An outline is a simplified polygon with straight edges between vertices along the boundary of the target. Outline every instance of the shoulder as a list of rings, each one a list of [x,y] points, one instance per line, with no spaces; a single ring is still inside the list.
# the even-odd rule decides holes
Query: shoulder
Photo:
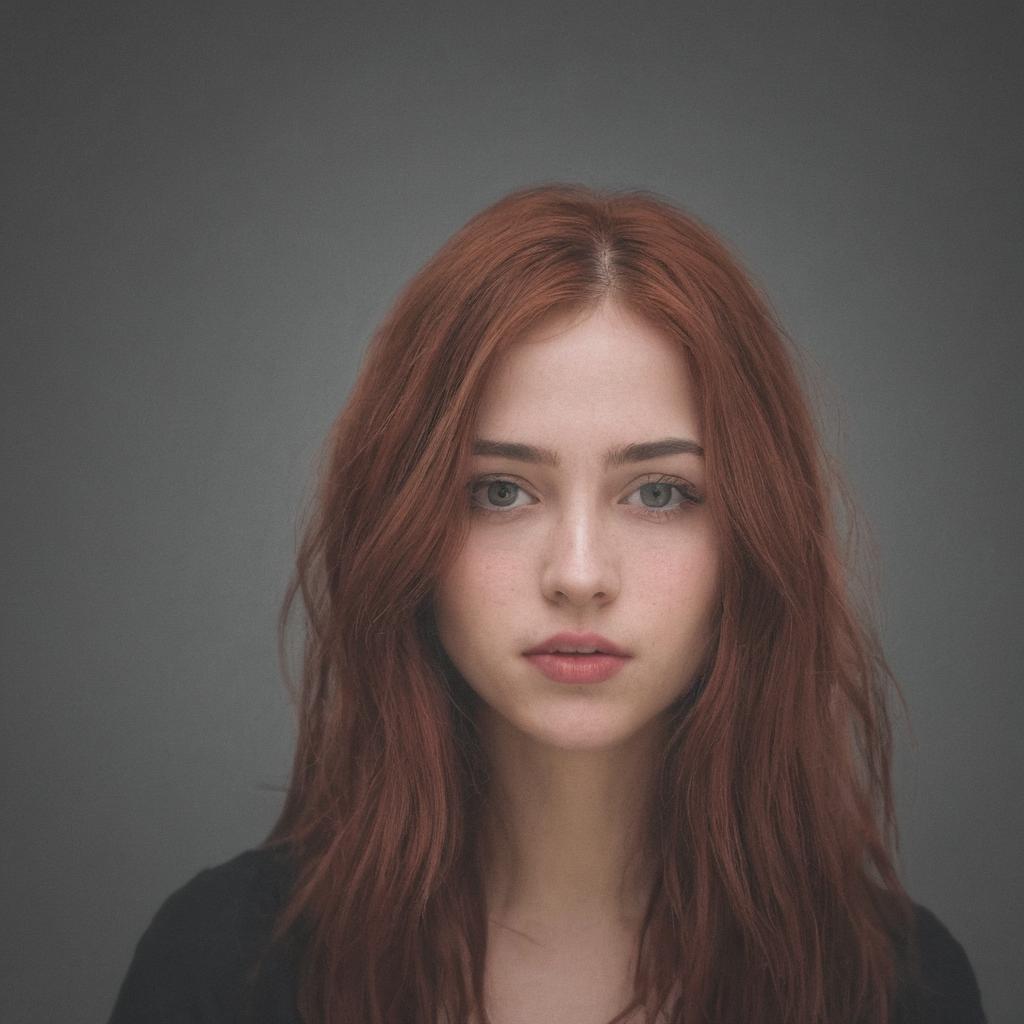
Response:
[[[286,854],[279,849],[259,848],[248,850],[222,864],[201,871],[165,899],[139,940],[109,1024],[131,1024],[144,1021],[175,1023],[240,1021],[247,1002],[259,986],[272,1001],[288,1000],[291,977],[286,948],[270,948],[273,926],[289,892],[292,870]]]
[[[985,1024],[986,1019],[976,978],[966,952],[942,921],[928,908],[914,902],[914,917],[916,960],[912,955],[901,967],[898,1020],[907,1024]]]

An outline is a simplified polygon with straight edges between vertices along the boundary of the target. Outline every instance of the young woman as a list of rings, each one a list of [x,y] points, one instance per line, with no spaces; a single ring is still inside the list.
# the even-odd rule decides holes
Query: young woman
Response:
[[[471,219],[414,278],[373,340],[351,397],[331,432],[320,487],[280,622],[301,593],[308,619],[300,698],[300,733],[291,784],[280,819],[264,845],[199,875],[167,900],[140,941],[111,1023],[249,1021],[315,1024],[729,1022],[822,1024],[984,1021],[977,985],[964,951],[933,915],[909,899],[896,870],[887,695],[896,686],[865,617],[854,613],[832,517],[830,478],[790,353],[763,300],[721,242],[686,214],[649,195],[553,185],[516,192]]]

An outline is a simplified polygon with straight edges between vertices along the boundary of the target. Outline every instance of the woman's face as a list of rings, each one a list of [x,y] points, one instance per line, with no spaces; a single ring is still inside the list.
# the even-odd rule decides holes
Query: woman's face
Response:
[[[488,382],[474,439],[526,445],[556,453],[558,466],[507,455],[473,454],[470,527],[465,545],[440,579],[434,600],[440,640],[453,663],[482,701],[481,713],[497,728],[510,729],[541,744],[564,749],[591,750],[613,748],[658,725],[660,713],[691,686],[708,644],[718,600],[718,545],[704,498],[706,481],[702,454],[682,452],[605,465],[606,451],[675,437],[703,446],[690,377],[684,357],[672,341],[619,306],[607,302],[591,311],[553,316],[507,349]],[[598,633],[629,653],[613,676],[598,682],[568,683],[550,678],[524,653],[561,631]]]

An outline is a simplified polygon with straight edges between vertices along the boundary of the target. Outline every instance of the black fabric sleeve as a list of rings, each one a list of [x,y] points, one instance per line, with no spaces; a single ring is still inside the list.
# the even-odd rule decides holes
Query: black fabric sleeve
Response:
[[[920,977],[906,979],[897,1019],[912,1024],[987,1024],[978,984],[974,972],[964,949],[940,920],[925,907],[915,903],[915,917],[920,957]]]
[[[141,937],[117,997],[109,1024],[235,1024],[264,1020],[282,1024],[296,1022],[291,966],[283,950],[268,951],[271,929],[283,895],[281,862],[270,850],[248,850],[227,863],[200,872],[166,899]]]

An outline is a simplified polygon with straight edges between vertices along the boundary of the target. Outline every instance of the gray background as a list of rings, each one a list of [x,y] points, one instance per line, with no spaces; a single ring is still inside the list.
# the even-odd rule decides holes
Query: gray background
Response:
[[[845,467],[880,558],[879,597],[886,650],[909,699],[912,729],[898,732],[897,779],[905,877],[914,897],[934,910],[969,951],[992,1022],[1010,1024],[1021,1004],[1021,598],[1019,561],[1022,211],[1021,18],[1014,3],[763,7],[715,4],[348,5],[88,4],[7,4],[4,10],[3,445],[3,869],[0,1019],[13,1022],[104,1021],[137,939],[163,897],[198,871],[260,841],[279,809],[295,732],[274,657],[274,619],[292,563],[296,523],[318,445],[348,392],[367,338],[402,284],[466,217],[514,186],[556,179],[658,190],[710,223],[740,252],[809,362],[827,442]]]

